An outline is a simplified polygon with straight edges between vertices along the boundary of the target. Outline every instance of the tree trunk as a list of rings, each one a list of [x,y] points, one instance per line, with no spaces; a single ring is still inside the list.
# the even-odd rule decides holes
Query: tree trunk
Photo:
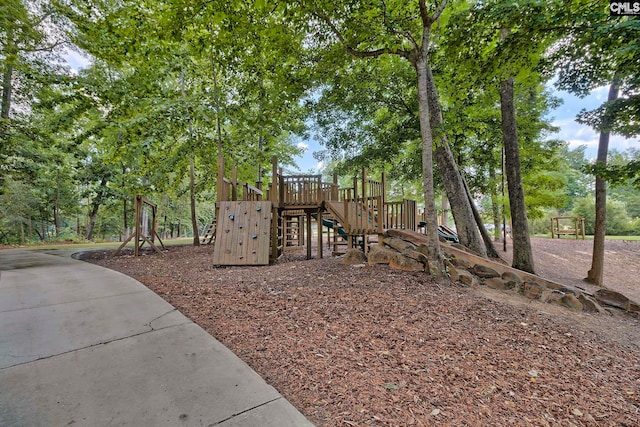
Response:
[[[59,238],[60,232],[60,220],[59,216],[60,204],[60,173],[61,172],[57,171],[56,192],[56,196],[54,208],[54,219],[55,233],[56,239]]]
[[[2,91],[2,97],[0,111],[0,154],[9,147],[2,147],[9,142],[6,139],[8,133],[13,87],[14,58],[17,53],[13,38],[13,22],[9,22],[8,28],[6,30],[6,43],[2,52],[1,52],[5,59],[5,69],[3,70]],[[10,10],[9,11],[8,21],[13,21]],[[4,181],[4,174],[0,174],[0,183]]]
[[[443,120],[439,97],[430,65],[426,71],[428,98],[428,106],[430,113],[430,124],[435,131],[433,133],[440,142],[436,144],[435,155],[436,162],[449,200],[460,243],[482,256],[486,256],[486,252],[477,229],[473,211],[466,193],[464,179],[461,175],[454,157],[447,141],[446,135],[441,131]]]
[[[591,268],[588,272],[588,276],[585,280],[598,286],[605,287],[603,279],[606,226],[606,181],[596,174],[595,187],[595,218],[594,239]],[[608,124],[604,123],[600,133],[596,165],[600,167],[605,167],[607,163],[608,149],[610,134],[608,130]],[[607,102],[612,102],[618,98],[619,90],[619,79],[615,76],[611,85],[610,85]]]
[[[534,264],[528,228],[528,223],[521,177],[521,169],[514,99],[514,81],[512,77],[500,83],[500,92],[503,140],[505,155],[505,165],[512,223],[513,257],[512,267],[534,274]]]
[[[442,213],[441,224],[445,226],[448,226],[448,219],[447,221],[449,206],[449,202],[445,192],[441,195]]]
[[[3,74],[2,91],[2,99],[0,113],[0,143],[4,146],[9,126],[9,118],[11,106],[12,86],[13,68],[11,64],[7,63]],[[2,153],[7,147],[0,146],[0,153]]]
[[[122,164],[122,183],[123,205],[123,223],[125,240],[127,238],[129,233],[128,226],[128,215],[127,211],[128,207],[127,198],[125,194],[125,184],[126,168],[124,164]]]
[[[194,160],[193,155],[190,160],[190,199],[191,215],[191,219],[193,231],[193,245],[198,246],[200,245],[198,225],[197,219],[196,208],[195,177],[194,164]]]
[[[501,235],[500,228],[501,219],[496,186],[496,179],[495,170],[493,167],[489,167],[490,194],[491,200],[492,217],[493,221],[494,229],[494,240],[497,241],[499,240]]]
[[[422,143],[422,163],[423,189],[425,208],[426,234],[431,252],[429,259],[430,262],[436,262],[438,268],[441,262],[440,253],[439,238],[437,232],[438,225],[437,220],[437,212],[435,204],[435,198],[433,176],[433,137],[431,129],[427,82],[427,58],[425,52],[414,64],[417,72],[418,86],[419,117]],[[439,267],[436,275],[443,274]]]
[[[97,194],[92,203],[91,211],[89,213],[89,219],[86,230],[85,235],[85,240],[91,240],[97,216],[101,202],[104,196],[102,189],[106,187],[107,183],[107,179],[102,179],[100,184],[100,188],[97,193]]]
[[[220,97],[217,79],[217,75],[214,56],[212,50],[211,57],[211,64],[213,83],[213,88],[214,100],[216,112],[216,122],[217,144],[217,153],[218,157],[223,155],[222,135],[221,126],[221,116],[220,118],[221,110],[221,106]]]
[[[0,114],[0,118],[7,120],[9,119],[11,105],[12,93],[12,88],[13,66],[7,62],[3,75],[2,90],[2,100]]]
[[[469,189],[465,179],[463,178],[465,189],[473,214],[476,224],[484,242],[486,248],[487,256],[491,258],[500,258],[500,257],[483,223],[481,216],[474,203]]]

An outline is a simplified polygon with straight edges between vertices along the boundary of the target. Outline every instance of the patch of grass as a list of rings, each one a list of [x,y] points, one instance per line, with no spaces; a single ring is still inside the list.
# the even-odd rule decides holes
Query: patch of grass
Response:
[[[80,249],[93,248],[97,249],[106,248],[116,248],[121,245],[122,242],[96,242],[98,243],[90,242],[76,243],[64,242],[53,242],[47,243],[30,245],[19,247],[18,245],[17,248],[32,250],[72,249]],[[187,245],[193,243],[193,238],[185,238],[169,239],[163,240],[164,246],[183,245]],[[133,247],[133,242],[129,242],[126,247]]]
[[[640,241],[640,236],[629,236],[631,235],[623,236],[612,236],[608,235],[604,238],[607,240],[621,240],[636,241]],[[551,238],[551,234],[536,234],[532,237],[541,238]],[[564,236],[560,239],[570,239],[575,240],[575,236]],[[593,235],[586,235],[585,238],[587,240],[593,240]]]

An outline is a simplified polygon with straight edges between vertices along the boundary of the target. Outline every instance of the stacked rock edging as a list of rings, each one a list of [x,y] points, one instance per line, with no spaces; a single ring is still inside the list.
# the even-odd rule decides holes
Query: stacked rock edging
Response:
[[[444,265],[451,281],[465,286],[479,285],[502,291],[516,292],[528,299],[562,306],[577,312],[612,314],[616,311],[640,315],[640,304],[615,291],[608,289],[600,289],[591,294],[585,290],[570,286],[566,286],[479,256],[457,247],[444,243],[440,247],[446,255]],[[372,246],[367,257],[360,249],[350,249],[344,257],[346,264],[385,264],[404,271],[430,271],[427,253],[426,238],[418,234],[401,230],[388,230],[380,238],[380,245]]]

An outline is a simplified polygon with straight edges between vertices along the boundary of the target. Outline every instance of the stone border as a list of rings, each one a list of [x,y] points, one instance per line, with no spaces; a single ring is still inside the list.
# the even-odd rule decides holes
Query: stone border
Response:
[[[503,291],[515,292],[529,299],[562,306],[577,312],[597,313],[610,315],[619,312],[640,316],[640,305],[618,292],[605,288],[599,289],[593,293],[571,286],[563,285],[479,256],[444,242],[440,246],[445,255],[445,269],[451,281],[465,286],[480,285]],[[366,263],[370,265],[385,264],[395,269],[406,271],[417,271],[429,272],[430,268],[427,256],[429,252],[425,237],[419,234],[402,230],[388,230],[380,237],[380,244],[371,247],[368,256],[358,249],[351,249],[344,255],[344,263],[362,266]]]

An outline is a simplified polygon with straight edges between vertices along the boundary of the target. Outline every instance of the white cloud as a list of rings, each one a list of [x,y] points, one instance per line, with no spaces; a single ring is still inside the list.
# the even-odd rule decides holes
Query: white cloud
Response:
[[[593,90],[591,93],[595,98],[597,100],[601,102],[603,102],[607,99],[608,95],[609,88],[606,86],[602,86]]]
[[[584,144],[587,148],[585,153],[588,158],[596,158],[599,141],[599,133],[587,126],[579,124],[572,119],[554,120],[553,125],[559,127],[561,130],[552,137],[568,142],[570,149],[574,149]],[[609,150],[615,149],[619,151],[623,151],[632,147],[640,147],[640,142],[636,139],[627,139],[618,135],[611,135],[609,143]]]
[[[322,161],[319,161],[316,165],[316,169],[320,172],[324,170],[326,168],[326,164]]]
[[[307,143],[301,141],[297,143],[297,148],[301,149],[305,151],[308,150],[309,146]]]
[[[63,57],[70,68],[76,72],[80,70],[88,67],[91,63],[90,59],[78,52],[74,50],[68,50],[63,56]]]

